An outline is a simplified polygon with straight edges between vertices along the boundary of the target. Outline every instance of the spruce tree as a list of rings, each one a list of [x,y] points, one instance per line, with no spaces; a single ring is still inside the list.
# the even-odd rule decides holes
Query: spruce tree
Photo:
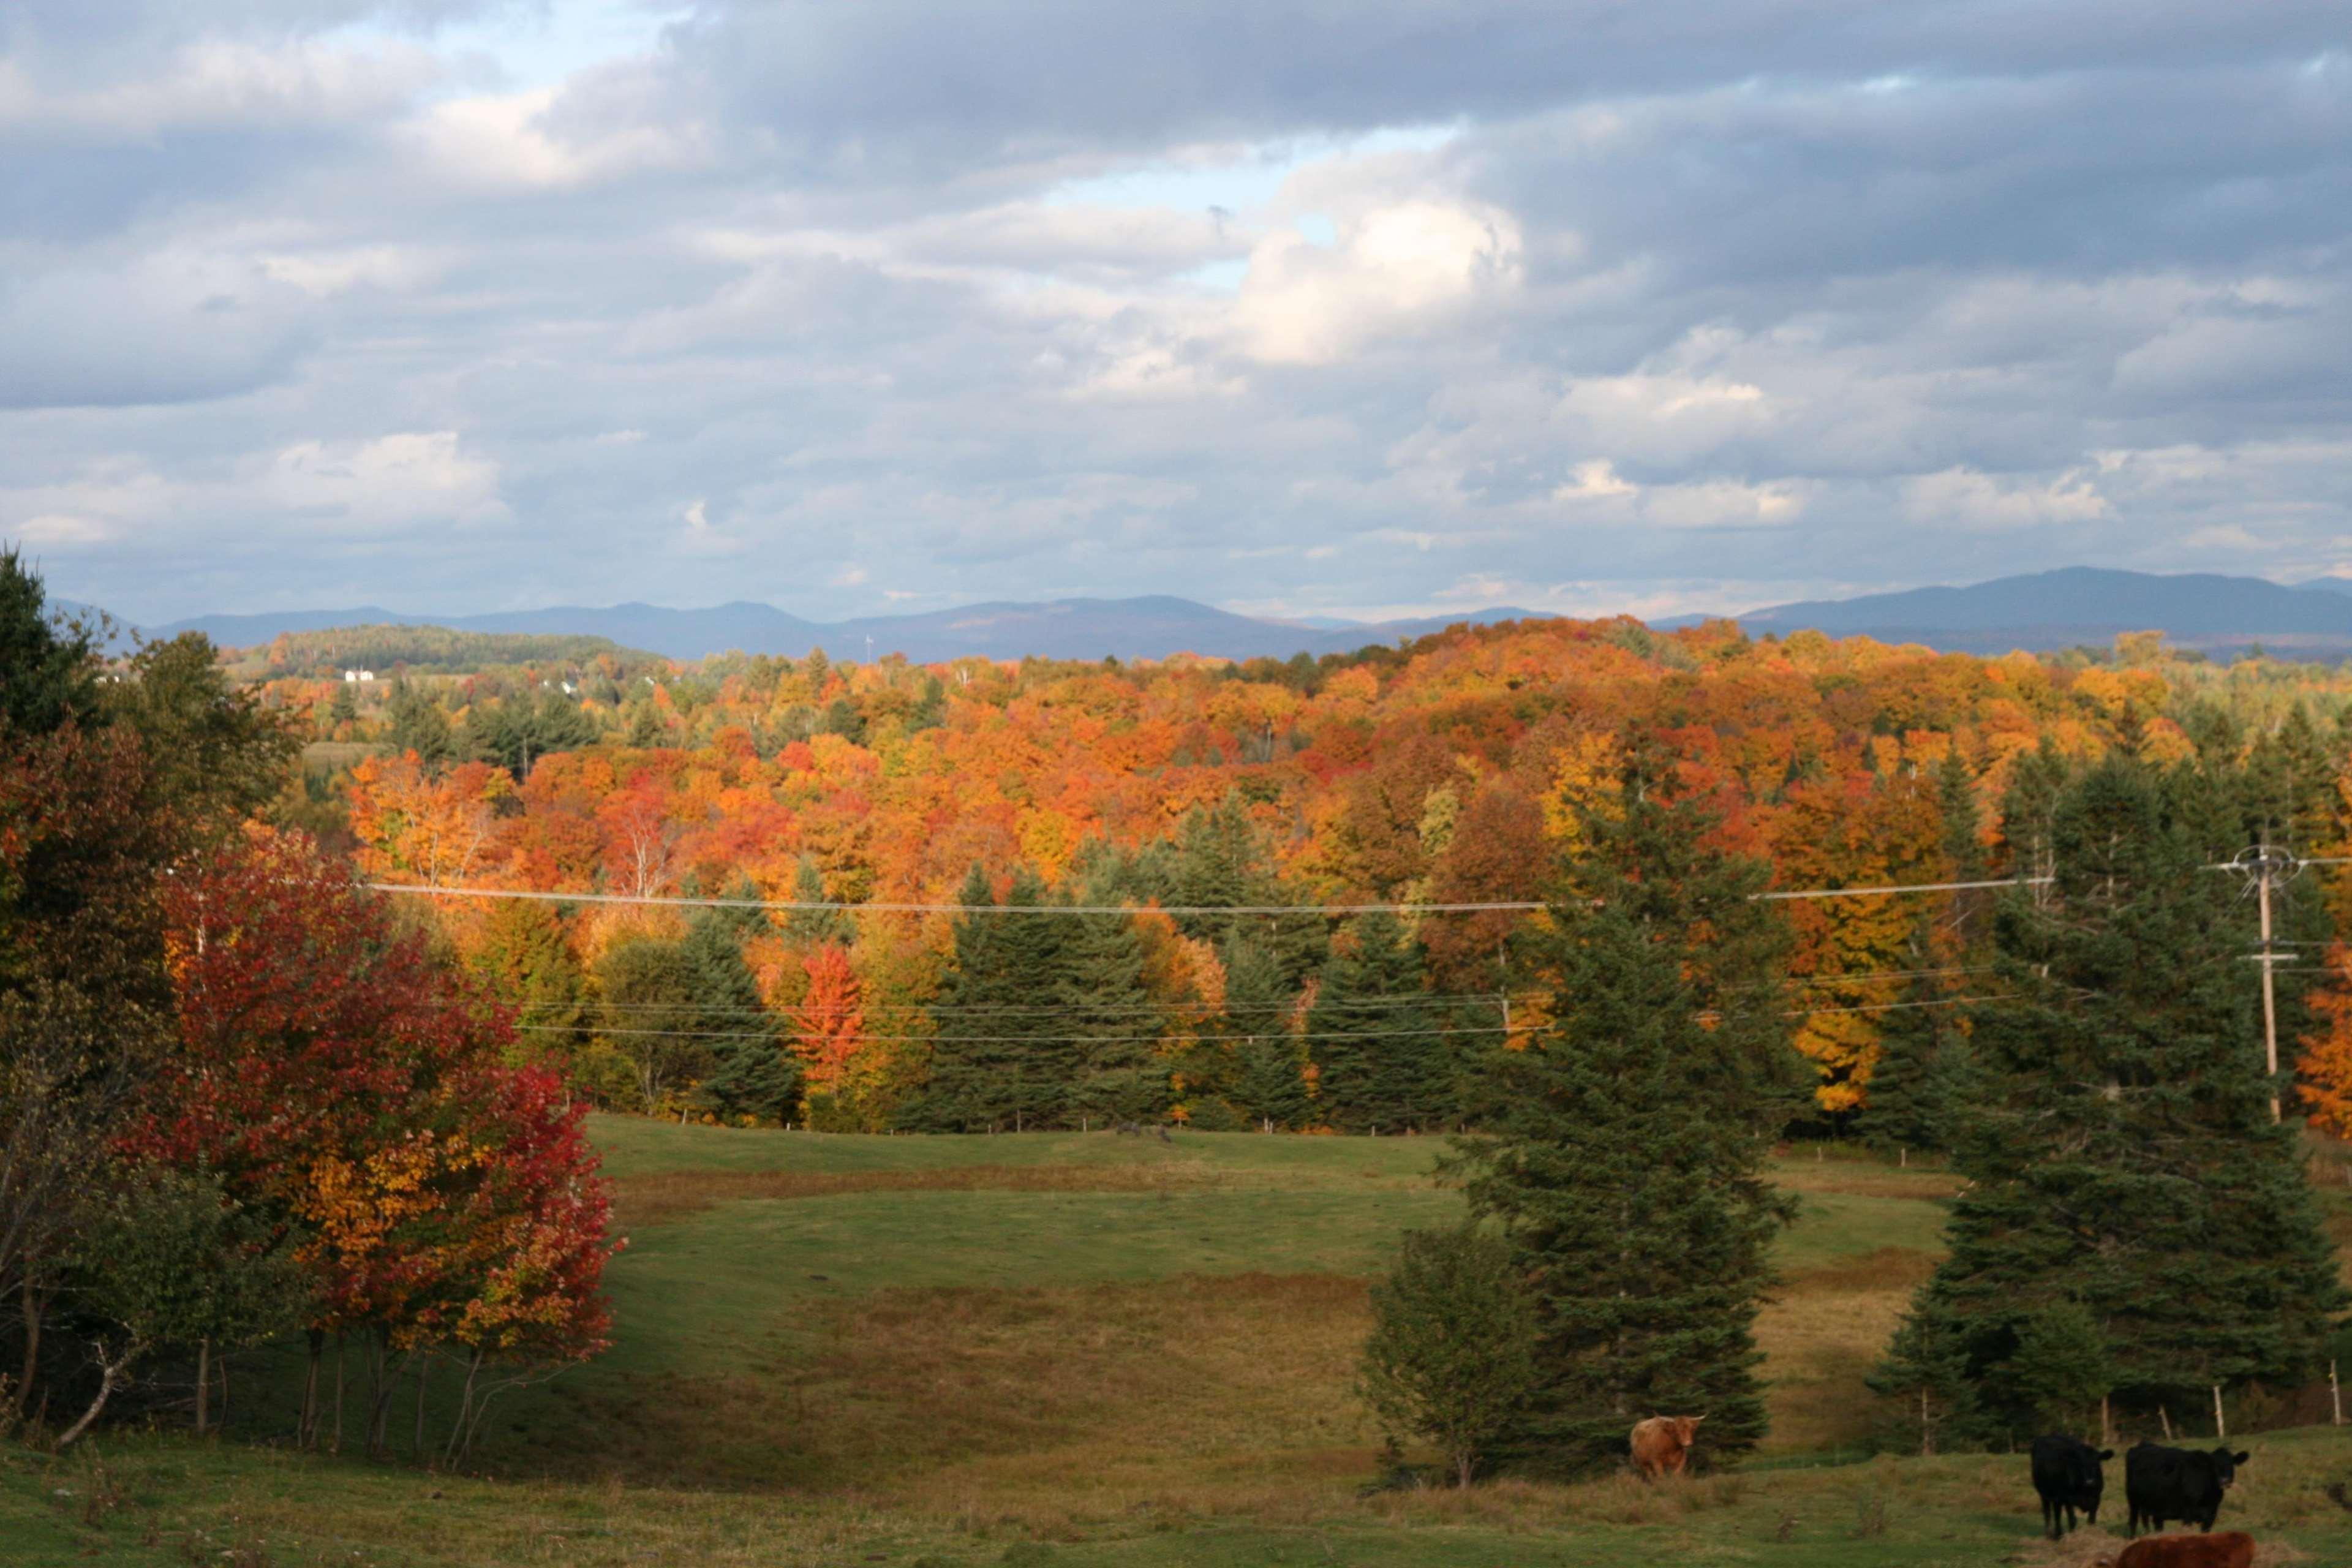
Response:
[[[1420,951],[1394,913],[1380,910],[1355,919],[1349,939],[1327,963],[1305,1027],[1309,1055],[1318,1067],[1319,1110],[1330,1126],[1347,1131],[1433,1130],[1449,1124],[1457,1110],[1446,1034],[1438,1026],[1438,1010],[1424,989]]]
[[[2200,1404],[2211,1386],[2309,1373],[2346,1295],[2302,1169],[2294,1128],[2272,1123],[2252,967],[2242,961],[2250,923],[2235,878],[2210,871],[2211,792],[2186,770],[2168,775],[2122,758],[2107,762],[2055,793],[2045,822],[2053,887],[2008,896],[1994,924],[2004,998],[1975,1008],[1973,1037],[1984,1075],[1960,1121],[1954,1162],[1969,1184],[1953,1205],[1948,1258],[1914,1303],[1913,1316],[1960,1349],[1982,1438],[2025,1435],[2041,1420],[2047,1346],[2086,1337],[2052,1325],[2088,1320],[2116,1397],[2130,1407]]]
[[[1225,973],[1223,1026],[1236,1059],[1233,1098],[1255,1122],[1286,1129],[1305,1126],[1312,1116],[1305,1080],[1306,1054],[1289,1018],[1297,997],[1285,984],[1280,965],[1268,944],[1255,938],[1249,929],[1239,923],[1229,928],[1219,951]]]
[[[1941,1152],[1950,1148],[1956,1126],[1977,1090],[1979,1067],[1974,1046],[1948,983],[1941,977],[1924,974],[1912,977],[1881,1026],[1880,1054],[1868,1082],[1868,1100],[1860,1123],[1862,1134],[1876,1147]]]
[[[1286,885],[1273,868],[1273,851],[1237,793],[1230,793],[1213,808],[1194,808],[1181,823],[1171,852],[1137,868],[1139,871],[1157,871],[1157,879],[1141,889],[1169,906],[1216,910],[1313,902]],[[1321,916],[1295,914],[1250,918],[1263,921],[1266,942],[1280,965],[1285,982],[1296,990],[1321,965],[1328,952],[1328,931]],[[1178,927],[1187,937],[1215,942],[1228,927],[1233,917],[1211,914],[1179,916]]]
[[[1063,992],[1066,919],[1019,913],[971,913],[959,917],[952,930],[953,962],[939,994],[940,1024],[932,1047],[927,1086],[899,1114],[902,1124],[923,1131],[984,1131],[1063,1125],[1076,1053],[1055,1005]],[[1036,875],[1024,868],[1016,874],[1001,906],[1008,910],[1034,910],[1048,900]],[[984,871],[975,865],[959,894],[958,902],[973,907],[999,904]]]
[[[428,766],[446,761],[455,752],[455,742],[448,717],[437,701],[419,691],[404,678],[394,680],[387,705],[388,739],[395,752],[413,752]]]
[[[1069,1049],[1071,1076],[1057,1120],[1061,1124],[1099,1126],[1107,1122],[1155,1120],[1169,1109],[1170,1077],[1158,1047],[1163,1021],[1145,984],[1143,943],[1130,917],[1084,916],[1064,921],[1067,929],[1055,996],[1062,1010],[1051,1019],[1055,1034],[1078,1037]]]
[[[1559,1016],[1525,1051],[1501,1053],[1483,1135],[1465,1142],[1456,1163],[1475,1210],[1501,1223],[1539,1300],[1541,1384],[1504,1445],[1516,1468],[1557,1475],[1589,1470],[1622,1456],[1631,1424],[1652,1414],[1706,1414],[1711,1451],[1734,1455],[1754,1446],[1767,1426],[1752,1325],[1770,1279],[1769,1247],[1793,1210],[1765,1176],[1769,1142],[1803,1093],[1781,993],[1785,939],[1775,906],[1751,898],[1768,879],[1761,863],[1728,855],[1709,841],[1714,819],[1698,801],[1671,795],[1672,765],[1645,737],[1630,741],[1615,791],[1579,812],[1582,857],[1565,869],[1551,902],[1549,929],[1529,949],[1559,1005]]]
[[[799,1096],[799,1063],[784,1041],[782,1023],[766,1006],[742,952],[742,941],[762,922],[757,910],[715,908],[702,910],[694,919],[681,946],[694,978],[695,1015],[691,1027],[709,1040],[711,1065],[695,1097],[698,1104],[725,1121],[782,1121],[793,1116]],[[748,884],[738,891],[750,895]]]
[[[782,927],[786,939],[797,946],[814,947],[828,942],[846,944],[854,938],[854,927],[845,910],[824,909],[796,909],[787,912]],[[796,863],[792,901],[803,904],[820,904],[830,902],[820,868],[810,856],[803,855]]]
[[[13,548],[0,548],[0,734],[45,734],[68,722],[87,722],[96,716],[100,706],[96,647],[88,628],[62,623],[47,608],[45,585]]]

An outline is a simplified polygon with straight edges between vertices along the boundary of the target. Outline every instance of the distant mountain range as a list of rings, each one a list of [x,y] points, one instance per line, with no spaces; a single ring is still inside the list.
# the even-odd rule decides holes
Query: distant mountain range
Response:
[[[815,623],[761,603],[736,602],[701,609],[676,609],[635,603],[605,607],[568,606],[462,616],[415,616],[371,605],[338,610],[199,616],[141,629],[152,637],[199,631],[225,648],[266,644],[281,634],[365,626],[434,626],[483,633],[593,636],[685,661],[728,651],[799,657],[820,646],[835,657],[856,660],[898,653],[918,663],[958,658],[1158,658],[1182,652],[1235,658],[1351,651],[1370,644],[1423,636],[1459,623],[1543,618],[1536,612],[1509,608],[1381,623],[1306,624],[1244,616],[1172,595],[1120,599],[1066,599],[1038,603],[988,603],[934,612]]]
[[[2238,651],[2259,642],[2268,651],[2286,657],[2335,659],[2352,655],[2352,583],[2328,579],[2293,588],[2263,579],[2211,574],[2160,574],[2074,567],[1956,587],[1930,587],[1839,600],[1800,602],[1732,616],[1751,635],[1786,635],[1808,627],[1833,637],[1865,636],[1887,642],[1921,644],[1945,651],[1991,653],[2108,645],[2119,632],[2158,630],[2178,646],[2216,653]]]
[[[1177,596],[985,603],[931,612],[816,623],[752,601],[682,610],[634,603],[606,607],[568,606],[462,616],[409,615],[380,607],[200,616],[144,629],[152,637],[199,630],[225,647],[266,644],[280,634],[364,626],[436,626],[482,633],[594,636],[684,661],[727,651],[802,657],[816,647],[848,660],[898,653],[919,663],[973,655],[999,658],[1159,658],[1183,652],[1234,658],[1334,653],[1431,634],[1454,624],[1548,618],[1543,613],[1500,606],[1462,615],[1370,623],[1267,619],[1238,615]],[[2293,587],[2262,579],[2210,574],[2159,574],[2078,567],[1979,583],[1777,605],[1730,616],[1753,636],[1786,636],[1802,629],[1983,654],[2108,645],[2119,632],[2159,630],[2175,645],[2224,655],[2258,644],[2282,657],[2333,659],[2352,657],[2352,582],[2329,579]],[[1656,624],[1666,628],[1716,617],[1685,616]]]

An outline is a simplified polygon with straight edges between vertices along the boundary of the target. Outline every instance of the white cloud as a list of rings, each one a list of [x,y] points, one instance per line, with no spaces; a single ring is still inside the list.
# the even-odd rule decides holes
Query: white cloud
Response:
[[[1373,208],[1342,221],[1335,246],[1320,246],[1294,229],[1276,229],[1256,243],[1232,317],[1244,352],[1261,362],[1308,365],[1331,363],[1378,339],[1431,327],[1476,303],[1516,289],[1522,278],[1522,238],[1511,215],[1486,205],[1415,199]]]
[[[499,468],[494,460],[464,453],[457,432],[403,432],[363,441],[305,441],[283,447],[249,470],[250,488],[287,511],[351,526],[369,527],[397,523],[478,521],[506,517],[509,511],[499,494]]]
[[[694,167],[710,157],[709,132],[700,123],[647,120],[623,113],[605,118],[563,115],[562,89],[548,87],[513,93],[471,96],[432,103],[404,127],[404,137],[447,179],[467,187],[488,190],[575,188],[628,174]]]
[[[34,544],[79,545],[100,543],[113,537],[115,531],[104,519],[67,513],[44,513],[26,519],[15,531],[22,542]]]
[[[1559,501],[1577,501],[1631,497],[1638,493],[1638,487],[1618,476],[1611,460],[1603,458],[1585,461],[1575,466],[1570,481],[1553,489],[1552,499]]]
[[[311,39],[268,43],[210,38],[170,52],[159,68],[130,79],[92,86],[42,86],[20,58],[0,58],[0,134],[35,131],[88,141],[127,141],[199,130],[356,121],[396,111],[440,76],[441,66],[429,52],[410,44],[386,40],[366,49],[339,47]]]
[[[2003,479],[1961,466],[1906,480],[1901,489],[1904,513],[1915,522],[1981,531],[1998,531],[2092,521],[2109,516],[2109,501],[2079,468],[2045,480]]]
[[[360,287],[407,291],[432,284],[447,264],[446,254],[415,247],[384,244],[268,253],[257,258],[260,272],[317,299],[334,296]]]

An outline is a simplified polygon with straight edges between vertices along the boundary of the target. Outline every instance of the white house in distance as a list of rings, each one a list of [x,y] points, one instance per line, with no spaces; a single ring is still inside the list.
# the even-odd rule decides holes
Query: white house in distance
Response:
[[[345,669],[342,673],[342,679],[347,683],[373,683],[376,679],[375,671],[364,669]]]

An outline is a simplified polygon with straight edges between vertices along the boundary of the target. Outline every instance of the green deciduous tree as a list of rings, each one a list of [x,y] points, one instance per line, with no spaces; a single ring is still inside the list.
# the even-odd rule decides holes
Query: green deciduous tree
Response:
[[[1491,1446],[1509,1425],[1536,1386],[1538,1320],[1535,1306],[1520,1277],[1513,1248],[1498,1236],[1468,1226],[1457,1230],[1407,1232],[1391,1274],[1371,1289],[1373,1325],[1360,1361],[1358,1389],[1392,1438],[1427,1441],[1440,1450],[1461,1487],[1467,1487]]]
[[[603,1005],[599,1044],[627,1064],[642,1107],[651,1115],[709,1073],[713,1059],[712,1044],[693,1026],[701,1015],[701,973],[681,942],[638,935],[615,942],[595,963],[594,978]]]
[[[222,1352],[260,1343],[300,1329],[311,1306],[310,1283],[277,1227],[233,1203],[216,1177],[152,1167],[105,1184],[79,1216],[68,1297],[75,1316],[97,1324],[90,1337],[101,1345],[102,1378],[96,1402],[74,1431],[84,1429],[141,1356],[172,1349],[195,1352],[194,1424],[199,1436],[207,1429],[213,1359]]]
[[[259,812],[286,788],[300,743],[278,715],[263,710],[253,691],[231,685],[210,641],[199,633],[144,645],[104,688],[105,716],[141,736],[159,806],[182,820],[194,835],[215,839],[240,821]]]

